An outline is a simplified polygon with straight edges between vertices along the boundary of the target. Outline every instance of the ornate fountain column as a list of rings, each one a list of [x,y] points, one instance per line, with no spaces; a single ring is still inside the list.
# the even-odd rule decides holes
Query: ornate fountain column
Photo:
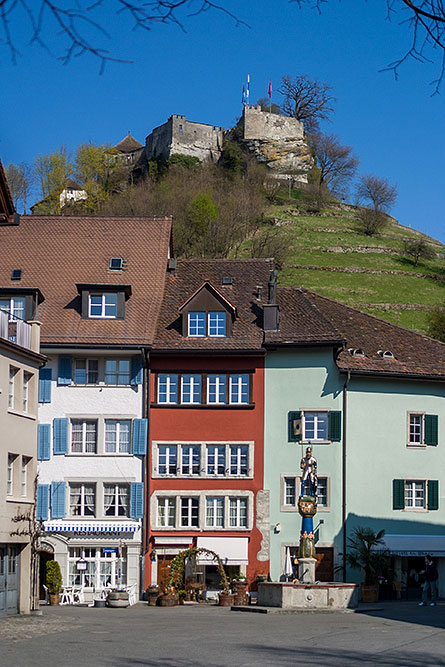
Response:
[[[315,580],[315,544],[314,537],[313,518],[317,511],[317,461],[312,455],[311,447],[307,447],[305,456],[301,459],[300,466],[302,473],[302,478],[300,494],[298,501],[298,509],[302,519],[300,535],[298,567],[298,576],[300,583],[313,583]]]

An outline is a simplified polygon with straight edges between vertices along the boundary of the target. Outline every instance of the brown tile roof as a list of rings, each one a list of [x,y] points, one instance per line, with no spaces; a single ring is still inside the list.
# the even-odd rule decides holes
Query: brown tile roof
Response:
[[[1,160],[0,161],[0,224],[9,223],[13,221],[15,212],[15,208],[12,197]]]
[[[82,186],[71,178],[68,178],[65,183],[65,189],[67,189],[80,190],[78,191],[84,190],[83,186]]]
[[[142,217],[36,216],[21,216],[19,225],[0,226],[0,244],[3,259],[0,263],[0,287],[40,288],[45,300],[38,307],[38,317],[42,323],[41,338],[43,344],[104,345],[108,344],[123,345],[150,344],[153,338],[164,287],[171,234],[171,217]],[[125,304],[125,318],[121,320],[81,319],[80,300],[76,283],[131,285],[132,294]],[[109,271],[110,257],[122,257],[126,262],[124,271]],[[22,268],[23,274],[20,283],[11,281],[11,269]]]
[[[125,138],[118,143],[115,147],[120,153],[128,153],[133,152],[139,149],[143,148],[143,145],[139,142],[129,133]]]
[[[255,350],[261,353],[263,340],[262,323],[262,302],[257,299],[257,286],[262,285],[263,299],[267,294],[267,286],[274,260],[264,259],[244,260],[178,260],[176,270],[167,277],[165,294],[161,311],[153,350],[164,351],[230,351]],[[237,309],[237,317],[234,322],[232,336],[223,338],[188,338],[182,336],[181,323],[179,309],[207,280]],[[222,285],[223,277],[232,277],[234,283],[229,286]]]
[[[407,375],[437,378],[445,378],[445,344],[423,335],[385,321],[302,288],[294,289],[304,297],[304,301],[313,308],[313,313],[319,313],[323,323],[327,321],[334,331],[338,332],[345,341],[345,348],[338,356],[337,365],[341,370],[365,373],[376,373],[405,376]],[[291,303],[288,298],[281,313],[280,327],[289,326],[282,321],[295,319]],[[307,322],[303,322],[303,339],[306,335],[305,330],[308,327],[311,333],[318,335],[316,325],[312,316]],[[392,352],[395,359],[385,359],[378,355],[379,350]],[[364,357],[354,357],[348,352],[350,348],[363,350]],[[295,338],[300,339],[299,324],[295,322]],[[278,293],[288,292],[289,288],[279,288]],[[294,297],[298,303],[300,297]]]

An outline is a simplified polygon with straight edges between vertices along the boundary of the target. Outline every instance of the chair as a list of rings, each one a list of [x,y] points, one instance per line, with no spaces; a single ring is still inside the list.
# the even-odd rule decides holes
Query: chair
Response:
[[[73,604],[83,604],[85,600],[84,601],[84,596],[83,589],[80,587],[74,587],[72,593]]]
[[[73,593],[73,588],[71,587],[65,587],[62,591],[60,598],[59,606],[60,605],[72,605],[74,604]]]

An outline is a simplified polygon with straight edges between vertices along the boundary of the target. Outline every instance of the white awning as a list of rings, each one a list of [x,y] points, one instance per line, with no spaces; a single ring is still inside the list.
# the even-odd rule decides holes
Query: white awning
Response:
[[[384,545],[393,555],[408,556],[423,556],[427,554],[438,557],[445,556],[445,535],[384,535]]]
[[[248,537],[198,537],[197,542],[197,546],[211,550],[218,554],[224,565],[248,565]],[[198,558],[199,564],[210,564],[215,563],[210,556],[201,553]]]
[[[192,536],[187,537],[181,536],[176,537],[174,536],[157,536],[153,539],[155,539],[155,547],[166,545],[183,545],[187,546],[192,544],[193,540]]]
[[[76,522],[60,520],[52,520],[43,522],[45,532],[97,533],[123,533],[136,532],[140,527],[139,522],[128,522],[119,521],[115,522],[107,521],[80,521]]]

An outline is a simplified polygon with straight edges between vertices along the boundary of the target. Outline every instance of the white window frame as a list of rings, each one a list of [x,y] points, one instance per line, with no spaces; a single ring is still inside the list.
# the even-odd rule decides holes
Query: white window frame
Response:
[[[180,459],[179,458],[181,454],[179,446],[175,443],[158,443],[157,448],[157,455],[155,460],[157,461],[157,466],[156,470],[159,477],[174,477],[178,476],[178,470],[180,469],[178,464]],[[163,473],[160,472],[161,462],[160,460],[161,456],[161,447],[166,447],[165,458],[165,465],[167,472]],[[175,467],[175,472],[173,473],[169,472],[171,466]]]
[[[76,547],[68,548],[68,556],[67,581],[69,586],[74,586],[83,588],[87,590],[94,590],[98,591],[106,587],[115,587],[118,583],[118,570],[119,562],[122,568],[121,579],[121,585],[126,585],[127,581],[127,573],[128,551],[126,546],[122,548],[122,557],[119,561],[117,551],[109,554],[101,555],[102,550],[106,547]],[[110,582],[101,583],[101,577],[107,576],[103,574],[101,566],[111,564]],[[87,572],[77,570],[76,564],[79,559],[85,560],[88,564],[89,568]],[[93,584],[91,585],[85,585],[85,580]],[[74,570],[73,574],[70,569]]]
[[[187,441],[183,442],[173,441],[152,441],[152,477],[158,479],[168,477],[184,478],[184,479],[192,477],[206,479],[253,479],[254,455],[254,441],[238,441],[234,442],[220,441]],[[200,448],[200,472],[191,474],[183,472],[182,459],[182,452],[184,447],[195,447]],[[218,473],[212,474],[208,472],[209,466],[209,448],[218,447],[223,448],[224,454],[224,473]],[[231,460],[230,456],[232,447],[238,448],[243,447],[247,448],[247,474],[240,474],[241,466],[241,452],[238,451],[236,464],[237,472],[233,474],[231,472]],[[170,459],[174,459],[174,455],[170,450],[175,448],[176,456],[175,473],[160,473],[160,466],[161,446],[167,449],[165,456],[167,469],[170,465]]]
[[[214,478],[222,478],[227,477],[227,445],[223,443],[205,443],[205,473],[207,477]],[[214,464],[215,473],[209,473],[209,448],[218,448],[218,452],[216,454],[213,454],[216,460]],[[219,474],[218,469],[220,465],[221,465],[219,461],[220,455],[220,447],[223,451],[223,472]]]
[[[224,311],[209,311],[207,315],[207,333],[208,337],[226,337],[226,327],[227,313]],[[212,316],[216,316],[215,328],[217,333],[211,333],[211,322]],[[218,333],[220,329],[220,316],[223,316],[223,329],[224,329],[223,333]]]
[[[91,358],[74,358],[74,366],[73,379],[72,383],[77,386],[87,386],[91,385],[94,386],[99,384],[99,360]],[[82,361],[85,365],[85,369],[81,368],[78,370],[85,370],[85,381],[84,383],[76,381],[76,375],[77,367]],[[96,374],[96,381],[90,381],[90,375]],[[94,363],[97,365],[95,370],[90,370],[90,366]]]
[[[123,455],[127,455],[132,453],[131,447],[132,445],[132,419],[112,419],[104,418],[104,453],[114,455],[118,454]],[[111,432],[107,428],[110,424],[115,424],[115,450],[111,451],[107,449],[107,434]],[[123,423],[128,424],[128,446],[126,450],[121,450],[122,444],[122,440],[121,436],[123,433],[127,434],[127,431],[123,431],[122,427]]]
[[[207,375],[207,382],[206,401],[208,405],[223,405],[227,404],[227,375],[220,373],[211,373]],[[215,380],[216,390],[215,392],[217,400],[213,401],[210,400],[210,382],[212,378]],[[221,390],[222,386],[224,389],[222,402],[220,399]]]
[[[187,477],[196,477],[201,475],[202,451],[201,445],[183,444],[179,446],[180,464],[179,466],[181,475]],[[198,450],[199,461],[198,464],[198,472],[193,472],[194,464],[193,460],[195,455],[194,450]],[[187,465],[189,469],[189,472],[185,472]],[[186,459],[188,459],[188,463],[184,463]]]
[[[70,423],[70,449],[69,451],[70,455],[96,455],[98,452],[98,419],[93,419],[71,418]],[[86,451],[87,443],[87,424],[95,424],[95,446],[94,451]],[[81,451],[73,451],[74,443],[73,437],[75,432],[79,432],[79,430],[74,428],[74,424],[82,424],[81,435]]]
[[[21,460],[21,497],[26,498],[28,497],[28,466],[32,459],[29,457],[22,455]]]
[[[303,424],[302,433],[302,438],[303,442],[329,442],[329,410],[317,409],[304,409],[302,412],[302,420]],[[306,418],[310,415],[315,415],[314,428],[314,438],[309,438],[306,433]],[[326,421],[326,437],[318,437],[318,415],[325,415]]]
[[[91,292],[88,296],[88,317],[91,319],[117,319],[118,301],[118,292]],[[92,304],[91,300],[92,297],[101,297],[101,313],[94,315],[91,314],[92,307],[98,307],[100,304]],[[106,309],[110,306],[115,307],[115,314],[110,315],[106,315]],[[115,297],[115,304],[107,302],[107,297],[111,296]]]
[[[178,404],[179,388],[179,375],[175,373],[159,373],[157,379],[158,382],[157,387],[157,400],[158,404],[167,405],[174,405]],[[160,394],[161,378],[165,378],[165,384],[166,388],[165,395],[166,395],[165,400],[160,400]],[[176,378],[176,399],[172,400],[174,397],[174,391],[172,391],[172,384],[174,387],[174,382],[172,382],[172,378]]]
[[[7,482],[6,495],[10,497],[14,496],[14,476],[15,462],[17,459],[17,455],[8,452],[7,469]]]
[[[404,509],[408,511],[427,511],[428,507],[427,501],[428,483],[427,485],[428,480],[424,479],[404,479]],[[420,506],[416,506],[416,490],[415,485],[417,484],[422,485],[423,489],[423,504]],[[412,493],[412,506],[407,501],[408,499],[407,494],[407,485],[411,485]]]
[[[26,371],[23,372],[22,396],[22,409],[24,413],[28,413],[30,405],[29,404],[30,394],[30,390],[33,374]]]
[[[6,310],[9,314],[9,321],[11,322],[17,319],[26,320],[26,301],[25,297],[12,297],[10,298],[0,298],[0,302],[3,301],[9,301],[9,307],[5,308],[0,308],[2,310]],[[17,314],[17,312],[22,313],[23,317]],[[20,303],[17,305],[18,301]]]
[[[176,528],[177,506],[177,501],[176,497],[166,496],[157,496],[156,501],[156,526],[163,528]],[[160,516],[160,511],[159,511],[162,506],[163,508],[163,520],[161,523]],[[172,513],[169,512],[173,509]]]
[[[187,329],[188,333],[188,337],[206,337],[206,311],[190,311],[187,315],[187,319],[188,325]],[[191,315],[202,315],[205,317],[203,318],[204,332],[202,333],[197,333],[199,330],[201,322],[198,322],[199,318],[196,318],[196,322],[192,322]],[[194,333],[191,332],[193,328]]]
[[[298,512],[298,500],[301,488],[301,477],[293,473],[285,474],[287,473],[281,474],[280,511],[285,512]],[[331,483],[330,476],[325,474],[318,474],[318,480],[325,480],[326,488],[326,505],[318,504],[317,502],[317,512],[328,512],[331,510],[330,501],[330,487]],[[293,505],[286,503],[286,480],[295,480],[295,504]]]
[[[182,373],[180,377],[181,391],[181,405],[201,405],[202,401],[202,374],[196,374]],[[184,400],[184,378],[188,378],[190,400]],[[199,400],[195,400],[195,390],[197,387],[199,395]]]
[[[228,476],[233,477],[238,477],[245,478],[249,476],[250,463],[249,456],[250,455],[249,446],[245,444],[240,444],[230,444],[229,447],[228,470]],[[243,465],[242,459],[244,455],[242,451],[243,448],[247,449],[246,473],[241,472]],[[232,472],[232,454],[235,449],[237,450],[234,458],[236,459],[234,464],[236,468],[236,472]]]
[[[226,515],[225,506],[225,500],[224,496],[209,496],[211,495],[205,497],[205,524],[206,528],[225,528],[225,513]],[[211,511],[211,516],[212,520],[209,524],[209,508]],[[222,518],[221,516],[221,512],[218,513],[222,506]],[[222,523],[218,523],[218,519],[222,519]]]
[[[16,386],[19,369],[10,365],[9,369],[8,402],[8,409],[15,409],[16,391]]]
[[[243,374],[233,374],[229,375],[229,403],[232,405],[248,405],[250,400],[249,396],[250,394],[250,376],[247,372]],[[247,400],[242,400],[243,396],[243,386],[247,378]],[[234,390],[235,396],[235,400],[232,400],[232,390]]]
[[[200,513],[201,505],[199,496],[191,495],[187,494],[180,497],[180,515],[179,520],[181,528],[194,529],[199,529],[200,525]],[[186,511],[187,517],[187,522],[185,525],[183,522],[183,510],[184,506]],[[191,523],[194,519],[194,513],[196,517],[196,503],[193,502],[197,500],[197,524]]]
[[[425,440],[425,412],[417,411],[409,411],[407,415],[407,446],[412,447],[419,447],[424,448],[426,447]],[[418,417],[420,420],[420,442],[411,441],[411,417]]]
[[[102,486],[103,496],[103,513],[104,517],[121,518],[130,517],[130,488],[129,484],[125,484],[117,483],[116,484],[104,482]],[[114,487],[114,492],[106,495],[114,495],[114,501],[113,499],[114,509],[114,513],[106,513],[105,501],[106,489],[107,487],[111,488]],[[126,492],[126,497],[127,501],[124,509],[126,510],[125,513],[119,513],[120,499],[123,495],[120,490],[125,488]]]
[[[283,478],[284,485],[283,500],[283,505],[288,508],[295,508],[297,505],[297,500],[299,495],[298,490],[298,478],[294,476],[287,476]],[[293,489],[293,502],[288,502],[289,498],[288,490],[289,482],[292,483]]]
[[[249,521],[249,501],[247,497],[241,496],[229,496],[229,528],[236,529],[248,529]],[[243,505],[245,508],[245,525],[241,523],[241,509]],[[235,507],[235,523],[232,523],[232,508],[233,504]]]
[[[69,517],[72,518],[80,517],[85,518],[91,517],[92,518],[96,518],[98,509],[97,504],[97,487],[96,483],[89,483],[71,482],[68,484],[69,502]],[[80,487],[80,513],[78,514],[72,513],[71,492],[72,487]],[[88,508],[85,497],[86,497],[85,487],[92,487],[94,490],[94,509],[93,513],[85,513],[85,510]]]

